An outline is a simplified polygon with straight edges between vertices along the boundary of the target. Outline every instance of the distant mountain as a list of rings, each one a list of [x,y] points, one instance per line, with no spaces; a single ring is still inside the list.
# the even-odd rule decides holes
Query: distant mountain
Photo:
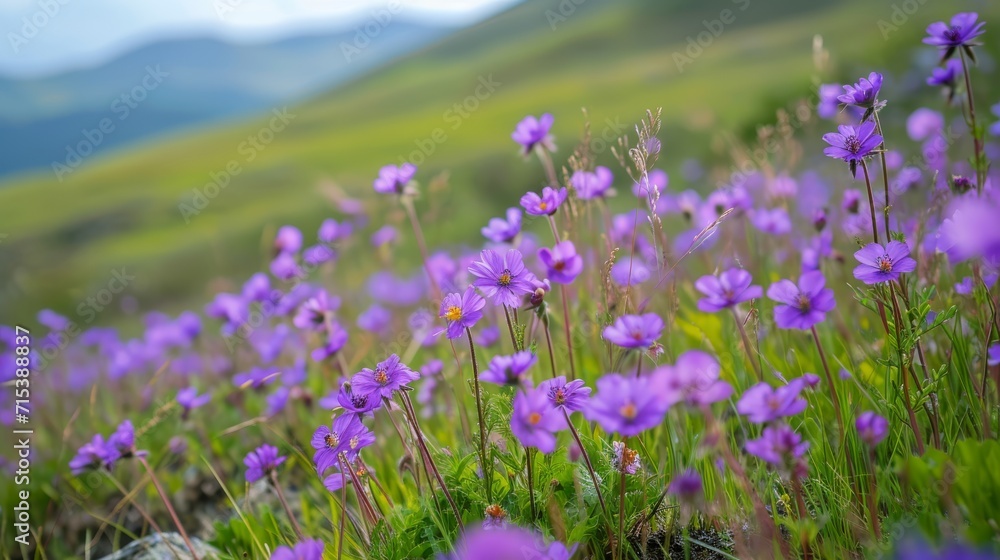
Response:
[[[394,20],[368,36],[356,30],[341,33],[298,37],[265,44],[230,44],[217,39],[197,38],[159,42],[134,50],[102,66],[34,79],[0,78],[0,136],[7,140],[0,154],[0,176],[35,168],[57,168],[56,175],[72,173],[75,163],[109,149],[183,127],[269,111],[351,79],[449,33],[451,29]]]

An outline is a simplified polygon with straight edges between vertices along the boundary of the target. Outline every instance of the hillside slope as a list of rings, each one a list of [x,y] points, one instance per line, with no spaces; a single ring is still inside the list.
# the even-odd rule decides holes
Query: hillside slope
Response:
[[[420,178],[424,184],[439,171],[450,170],[450,189],[435,198],[430,242],[474,238],[487,217],[485,207],[516,202],[516,194],[541,185],[537,166],[523,164],[508,134],[523,115],[554,112],[561,154],[565,157],[581,133],[581,107],[587,107],[596,136],[626,133],[647,107],[664,107],[665,169],[675,171],[685,156],[706,154],[710,135],[721,130],[740,130],[769,118],[774,104],[808,92],[814,79],[812,45],[815,34],[838,40],[827,42],[843,80],[884,60],[887,49],[915,48],[926,22],[950,15],[959,6],[927,4],[920,10],[920,23],[904,25],[886,41],[876,20],[892,16],[891,0],[758,3],[754,0],[644,2],[636,0],[583,3],[561,16],[559,7],[574,3],[548,0],[521,5],[410,56],[388,68],[287,110],[287,124],[279,131],[263,134],[272,116],[143,145],[109,158],[92,160],[61,184],[50,174],[30,177],[0,188],[0,229],[9,235],[0,248],[0,311],[33,314],[41,300],[70,309],[104,283],[112,270],[126,265],[137,277],[132,289],[144,307],[185,300],[218,275],[244,275],[262,266],[261,235],[288,220],[308,228],[337,213],[323,193],[333,180],[351,194],[367,197],[378,166],[407,159],[423,146]],[[224,173],[231,161],[240,168],[197,215],[183,215],[180,209]],[[691,63],[678,68],[677,57],[728,8],[734,16],[700,53],[690,51]],[[274,138],[251,153],[244,150],[248,138],[260,135]],[[998,19],[999,9],[994,3],[983,19]],[[612,164],[607,149],[599,157],[602,163]],[[398,220],[396,213],[379,218]]]

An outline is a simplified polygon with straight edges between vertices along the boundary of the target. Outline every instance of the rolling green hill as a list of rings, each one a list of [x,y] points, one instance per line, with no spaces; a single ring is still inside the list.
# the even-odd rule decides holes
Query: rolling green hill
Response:
[[[523,115],[552,111],[562,158],[579,138],[586,106],[596,136],[628,132],[647,107],[664,107],[664,169],[675,171],[685,156],[707,156],[710,136],[721,130],[745,131],[770,118],[775,104],[807,93],[815,81],[848,78],[889,59],[889,53],[916,48],[925,25],[961,8],[979,8],[988,22],[998,20],[999,6],[972,2],[928,3],[886,40],[877,22],[893,16],[891,0],[792,1],[734,0],[711,1],[547,0],[523,4],[361,79],[286,111],[291,119],[280,131],[266,131],[273,116],[166,138],[91,160],[60,183],[51,173],[22,177],[0,188],[0,282],[0,311],[6,317],[29,319],[42,304],[67,311],[107,282],[113,270],[125,266],[137,278],[130,288],[144,308],[202,300],[209,280],[221,275],[243,276],[262,266],[261,236],[292,220],[307,233],[324,218],[338,215],[326,194],[334,183],[351,195],[371,201],[371,181],[381,164],[398,163],[423,144],[428,149],[418,177],[425,186],[435,174],[450,169],[449,188],[437,194],[431,210],[422,199],[431,244],[475,240],[485,219],[543,180],[536,163],[524,164],[508,134]],[[180,206],[193,203],[194,193],[236,164],[239,170],[197,216],[183,216]],[[813,68],[813,36],[822,35],[833,57],[834,73],[820,77]],[[398,210],[369,205],[376,219],[399,220]],[[706,47],[685,51],[701,32]],[[678,68],[677,55],[690,56],[690,63]],[[611,164],[611,152],[603,151],[600,161]],[[259,137],[256,149],[247,137]]]

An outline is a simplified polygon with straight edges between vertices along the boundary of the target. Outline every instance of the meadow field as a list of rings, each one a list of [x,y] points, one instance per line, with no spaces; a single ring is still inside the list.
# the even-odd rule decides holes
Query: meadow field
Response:
[[[0,377],[10,397],[0,419],[14,433],[4,458],[2,549],[7,558],[92,558],[152,546],[167,558],[551,560],[694,558],[996,558],[1000,549],[1000,294],[1000,194],[993,162],[1000,154],[1000,102],[996,78],[998,5],[984,2],[589,2],[526,2],[327,94],[249,120],[189,130],[86,161],[80,167],[23,173],[0,186]]]

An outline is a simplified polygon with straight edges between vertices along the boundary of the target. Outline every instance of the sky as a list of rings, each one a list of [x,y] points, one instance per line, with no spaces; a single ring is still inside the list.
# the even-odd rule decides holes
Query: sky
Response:
[[[0,30],[4,40],[0,48],[0,74],[26,77],[57,73],[61,71],[100,64],[134,48],[154,41],[178,37],[213,36],[239,42],[268,41],[300,34],[351,29],[389,11],[392,17],[438,25],[459,26],[471,24],[513,4],[519,0],[1,0],[0,5]]]

